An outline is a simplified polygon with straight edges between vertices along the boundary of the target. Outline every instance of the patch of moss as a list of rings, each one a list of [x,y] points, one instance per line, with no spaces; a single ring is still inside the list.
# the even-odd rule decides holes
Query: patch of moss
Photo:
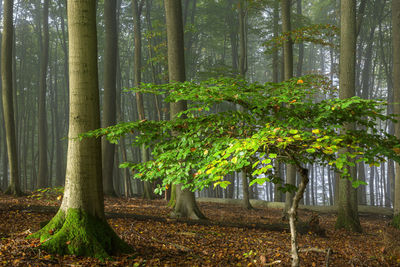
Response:
[[[168,207],[173,208],[175,208],[176,202],[176,185],[174,184],[172,184],[171,189],[171,194],[170,199],[168,203]]]
[[[338,215],[337,220],[335,226],[336,229],[345,229],[353,232],[357,232],[361,233],[362,231],[361,225],[360,225],[359,221],[358,221],[354,219],[350,216],[342,216]]]
[[[392,221],[392,225],[397,228],[400,229],[400,214],[398,214],[394,216]]]
[[[68,254],[95,257],[101,259],[109,258],[111,255],[115,255],[121,253],[127,253],[132,251],[128,244],[121,240],[105,220],[98,219],[79,209],[69,209],[65,212],[60,210],[47,225],[40,230],[28,238],[39,238],[42,243],[39,247],[51,253],[63,255]]]

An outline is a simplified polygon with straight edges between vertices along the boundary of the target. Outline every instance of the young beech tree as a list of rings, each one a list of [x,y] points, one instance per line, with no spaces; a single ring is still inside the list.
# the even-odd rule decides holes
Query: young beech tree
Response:
[[[96,0],[69,0],[68,4],[69,52],[70,90],[69,138],[65,189],[63,201],[58,212],[46,226],[31,236],[33,238],[39,238],[42,242],[41,247],[50,252],[60,254],[71,254],[89,256],[95,256],[101,258],[118,252],[129,251],[129,247],[119,238],[108,224],[105,218],[103,197],[101,155],[101,145],[100,140],[92,139],[79,140],[77,135],[100,127],[97,54],[96,19]]]
[[[212,184],[225,187],[230,183],[223,178],[228,173],[245,169],[255,177],[252,183],[262,184],[266,182],[280,183],[280,178],[276,176],[272,161],[276,159],[282,162],[295,166],[301,178],[299,187],[287,184],[283,187],[284,191],[295,192],[292,204],[288,212],[292,239],[292,248],[293,266],[298,266],[299,262],[295,223],[298,205],[308,182],[308,171],[304,166],[314,163],[330,166],[341,174],[344,179],[349,179],[354,187],[362,183],[350,175],[348,166],[354,166],[354,161],[375,164],[387,157],[400,161],[396,153],[400,148],[398,139],[379,130],[377,126],[377,120],[390,120],[391,116],[382,115],[384,103],[379,101],[361,99],[357,97],[345,99],[333,99],[318,101],[320,90],[326,87],[327,82],[319,76],[306,76],[299,79],[292,79],[281,83],[249,84],[242,80],[224,79],[207,80],[199,84],[187,82],[163,85],[143,85],[138,91],[162,94],[169,93],[166,101],[175,102],[189,99],[192,103],[188,110],[182,112],[171,121],[142,121],[123,123],[115,126],[93,131],[85,135],[90,137],[105,135],[110,141],[115,142],[121,137],[132,132],[141,133],[135,141],[135,146],[145,144],[152,148],[153,160],[143,163],[123,163],[122,167],[129,167],[136,173],[135,177],[149,180],[162,179],[164,186],[174,183],[192,191],[201,189]],[[228,102],[241,106],[243,111],[230,111],[212,114],[207,111],[209,107],[222,102]],[[348,129],[343,126],[350,124],[363,127],[363,131]],[[172,137],[169,132],[175,133]]]

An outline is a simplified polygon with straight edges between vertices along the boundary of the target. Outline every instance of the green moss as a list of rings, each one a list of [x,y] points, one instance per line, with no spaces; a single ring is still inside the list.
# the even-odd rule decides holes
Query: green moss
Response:
[[[338,215],[337,220],[335,226],[336,229],[345,229],[353,232],[357,232],[361,233],[362,232],[362,228],[360,223],[356,220],[350,216],[344,216]]]
[[[392,225],[397,228],[400,229],[400,214],[398,214],[394,216],[392,221]]]
[[[176,185],[174,184],[172,184],[171,189],[171,194],[170,199],[168,205],[168,207],[175,208],[176,202]]]
[[[89,256],[104,259],[112,255],[131,252],[132,250],[125,242],[121,240],[105,220],[98,219],[79,209],[68,209],[66,213],[60,210],[47,225],[40,230],[28,238],[40,238],[42,243],[40,247],[50,253],[63,255],[68,254],[83,256]]]

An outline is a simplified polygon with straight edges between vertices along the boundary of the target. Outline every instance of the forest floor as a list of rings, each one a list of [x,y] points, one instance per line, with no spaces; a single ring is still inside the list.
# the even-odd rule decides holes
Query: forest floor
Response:
[[[255,210],[246,210],[236,205],[209,203],[198,203],[201,209],[210,221],[197,224],[190,221],[178,221],[167,218],[170,211],[164,200],[147,201],[135,198],[106,198],[105,205],[109,223],[119,235],[134,248],[135,254],[117,256],[110,260],[103,262],[93,258],[69,256],[50,255],[40,249],[39,241],[24,239],[28,234],[39,229],[41,222],[51,219],[61,202],[56,192],[37,192],[28,196],[16,198],[0,194],[0,266],[290,266],[290,234],[284,226],[282,229],[281,210],[268,208],[259,208]],[[400,266],[400,231],[390,226],[390,218],[381,215],[361,214],[360,218],[364,232],[360,234],[334,229],[335,214],[318,214],[319,224],[325,231],[325,236],[316,234],[312,229],[300,235],[298,239],[302,266]],[[316,214],[308,211],[300,211],[299,218],[302,222]]]

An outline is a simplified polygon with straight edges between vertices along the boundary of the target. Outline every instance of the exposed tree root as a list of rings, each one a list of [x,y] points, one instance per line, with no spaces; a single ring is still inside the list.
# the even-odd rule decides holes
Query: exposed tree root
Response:
[[[121,240],[105,220],[98,219],[78,209],[68,209],[67,212],[60,210],[47,225],[37,232],[27,238],[40,238],[42,243],[40,247],[50,253],[63,255],[68,254],[83,256],[89,256],[104,259],[112,255],[116,255],[123,253],[131,252],[132,250],[125,242]]]

